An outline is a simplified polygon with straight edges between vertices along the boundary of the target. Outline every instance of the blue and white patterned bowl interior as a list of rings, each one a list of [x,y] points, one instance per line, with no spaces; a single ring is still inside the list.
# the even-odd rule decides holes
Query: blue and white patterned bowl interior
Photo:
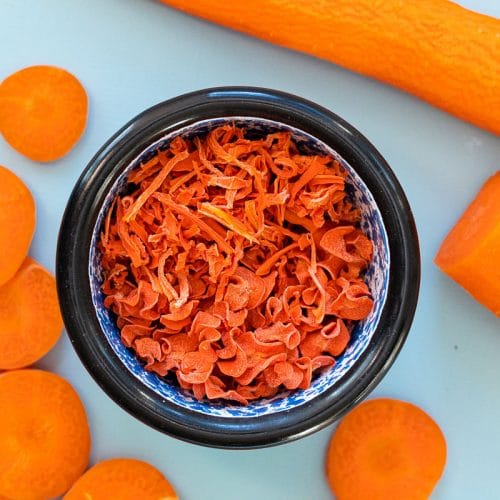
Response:
[[[196,122],[169,134],[152,144],[128,165],[107,195],[98,215],[92,238],[89,259],[89,270],[92,298],[101,327],[117,357],[135,377],[165,400],[203,414],[221,417],[252,417],[289,410],[309,402],[324,392],[345,376],[368,345],[376,329],[386,297],[388,283],[390,258],[387,235],[380,212],[371,194],[363,181],[348,163],[326,144],[303,131],[282,123],[260,118],[246,117],[224,117]],[[199,136],[224,123],[234,123],[256,132],[290,131],[302,153],[332,155],[341,163],[348,173],[348,192],[354,203],[362,212],[361,229],[374,242],[374,257],[366,273],[367,282],[375,301],[375,306],[368,318],[358,323],[353,332],[350,346],[337,360],[336,365],[316,377],[308,389],[283,392],[270,399],[264,399],[251,403],[246,407],[226,402],[198,401],[190,394],[175,386],[171,385],[155,374],[144,370],[143,365],[132,352],[122,344],[114,316],[103,304],[103,295],[100,289],[103,277],[97,245],[105,216],[115,196],[125,188],[129,172],[155,155],[156,150],[167,148],[171,140],[178,135],[188,138]]]

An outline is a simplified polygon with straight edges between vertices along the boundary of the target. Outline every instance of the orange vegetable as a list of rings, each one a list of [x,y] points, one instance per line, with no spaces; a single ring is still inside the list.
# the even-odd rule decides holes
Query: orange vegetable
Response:
[[[446,458],[446,442],[441,430],[431,417],[415,405],[401,401],[389,399],[374,399],[362,403],[353,410],[341,421],[333,435],[327,452],[326,469],[329,485],[338,500],[386,500],[390,499],[407,500],[425,500],[429,498],[444,469]]]
[[[444,240],[435,258],[436,265],[444,272],[469,292],[472,296],[496,315],[500,317],[500,170],[490,177],[469,206]]]
[[[222,0],[161,0],[166,4],[215,22],[269,41],[325,59],[365,75],[373,77],[409,92],[434,105],[495,133],[500,132],[500,20],[473,12],[446,0],[420,0],[416,1],[386,0],[379,2],[367,0],[236,0],[229,2]]]
[[[127,194],[116,198],[107,216],[100,241],[105,280],[102,287],[105,297],[104,304],[117,315],[123,343],[134,351],[145,364],[145,369],[161,375],[176,375],[180,387],[192,391],[196,398],[226,399],[245,404],[250,400],[273,395],[283,389],[308,388],[316,371],[335,363],[335,358],[346,349],[355,320],[365,319],[372,309],[373,300],[362,275],[372,257],[372,242],[359,230],[360,212],[351,203],[345,192],[346,172],[334,158],[300,154],[289,133],[273,133],[258,139],[248,139],[243,128],[229,125],[214,129],[206,136],[190,141],[177,137],[169,146],[130,174]]]
[[[37,370],[20,370],[2,373],[0,377],[0,494],[10,499],[35,500],[54,498],[65,493],[85,469],[88,463],[90,448],[90,435],[85,410],[76,392],[68,382],[59,376],[48,372]]]
[[[33,160],[43,162],[53,161],[67,154],[80,138],[86,126],[88,102],[87,95],[81,83],[70,73],[63,69],[52,66],[32,66],[20,70],[6,78],[0,86],[0,131],[10,145],[20,153]]]
[[[27,254],[35,230],[35,202],[29,190],[20,178],[8,169],[0,165],[0,246],[2,250],[2,255],[0,259],[0,286],[7,282],[16,272],[21,265]]]
[[[55,279],[45,268],[28,256],[13,278],[0,288],[0,369],[15,369],[24,367],[36,362],[50,350],[60,337],[63,326],[56,289]]]
[[[159,500],[177,500],[177,495],[168,480],[153,466],[143,461],[127,458],[105,460],[99,463],[91,468],[76,482],[68,493],[64,496],[64,500]]]

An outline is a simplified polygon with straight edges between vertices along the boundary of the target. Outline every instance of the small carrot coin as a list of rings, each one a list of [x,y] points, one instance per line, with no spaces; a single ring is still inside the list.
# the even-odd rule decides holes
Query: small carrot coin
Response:
[[[390,499],[407,500],[423,500],[428,498],[443,473],[446,460],[446,443],[443,433],[431,417],[415,405],[401,401],[389,399],[374,399],[362,403],[349,413],[340,423],[331,440],[327,454],[326,467],[327,477],[331,488],[338,500],[386,500]]]
[[[13,278],[0,288],[0,368],[5,370],[22,368],[36,362],[50,350],[60,337],[63,327],[54,277],[43,267],[28,256]]]
[[[34,500],[49,499],[62,495],[84,471],[88,463],[90,448],[90,434],[86,415],[83,405],[74,389],[66,380],[55,374],[39,370],[19,370],[3,373],[0,378],[0,494],[12,500]]]
[[[171,484],[155,467],[143,461],[127,458],[117,458],[101,462],[90,469],[76,482],[68,493],[64,496],[64,500],[138,500],[177,500],[177,496]]]
[[[88,107],[88,98],[85,90],[77,78],[66,70],[52,66],[31,66],[18,71],[6,78],[0,86],[0,131],[10,145],[20,153],[35,161],[48,162],[58,159],[67,154],[80,138],[86,126]]]
[[[0,245],[2,249],[2,257],[0,261],[0,286],[9,280],[18,270],[27,254],[35,230],[35,204],[32,194],[20,178],[8,169],[0,165]]]

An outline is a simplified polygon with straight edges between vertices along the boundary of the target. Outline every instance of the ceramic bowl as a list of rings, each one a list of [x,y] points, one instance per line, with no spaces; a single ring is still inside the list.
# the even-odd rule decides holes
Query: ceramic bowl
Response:
[[[309,434],[332,422],[365,397],[377,384],[393,362],[407,335],[417,303],[420,268],[418,241],[414,222],[408,202],[393,172],[379,153],[357,130],[333,113],[313,103],[286,93],[258,88],[234,87],[201,90],[167,101],[147,110],[132,120],[107,142],[90,162],[75,186],[62,221],[57,252],[57,281],[63,317],[74,348],[93,377],[114,400],[133,415],[158,430],[185,440],[206,445],[231,448],[262,447],[287,441]],[[252,402],[248,406],[217,401],[199,401],[175,385],[153,373],[145,371],[142,362],[122,344],[114,315],[103,306],[103,295],[100,289],[103,279],[97,243],[105,215],[114,197],[126,187],[128,174],[179,135],[188,138],[204,135],[213,128],[226,123],[234,123],[255,134],[289,130],[302,153],[330,154],[342,164],[348,174],[347,185],[348,194],[362,213],[361,228],[374,242],[374,257],[366,273],[366,279],[375,301],[373,310],[365,320],[357,323],[347,350],[338,358],[335,366],[316,376],[308,390],[283,391],[273,398]]]

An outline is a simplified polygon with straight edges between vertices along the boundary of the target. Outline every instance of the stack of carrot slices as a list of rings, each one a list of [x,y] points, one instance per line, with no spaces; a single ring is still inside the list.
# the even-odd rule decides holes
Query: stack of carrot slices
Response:
[[[228,125],[215,128],[204,137],[188,140],[178,137],[129,175],[127,194],[117,196],[108,212],[99,243],[105,277],[102,288],[106,306],[116,313],[122,341],[145,362],[145,369],[163,376],[173,374],[182,388],[192,391],[197,398],[234,400],[242,404],[261,397],[269,397],[284,389],[308,388],[315,371],[332,366],[348,344],[354,321],[366,318],[374,304],[362,274],[372,258],[372,243],[359,229],[360,213],[346,195],[346,172],[333,157],[301,154],[288,131],[272,133],[258,139],[246,137],[244,128]]]

